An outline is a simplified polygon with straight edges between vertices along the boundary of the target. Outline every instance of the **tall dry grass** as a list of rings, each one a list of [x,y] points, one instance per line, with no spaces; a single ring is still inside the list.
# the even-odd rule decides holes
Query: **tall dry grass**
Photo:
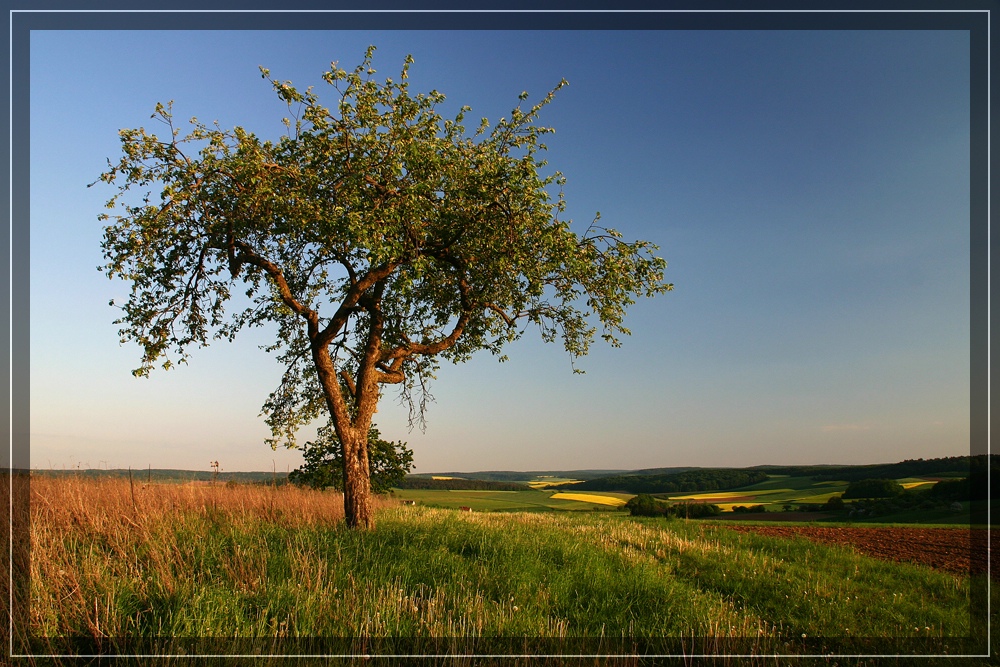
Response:
[[[320,525],[337,523],[344,518],[342,494],[332,492],[321,492],[290,485],[279,486],[198,482],[182,483],[149,483],[125,479],[90,479],[81,477],[33,475],[30,481],[32,529],[60,530],[70,528],[110,535],[137,530],[184,515],[212,515],[237,525],[264,520],[281,525]]]
[[[170,634],[170,627],[136,627],[147,614],[157,615],[139,600],[167,600],[187,593],[198,573],[198,548],[210,533],[260,536],[252,548],[266,552],[268,531],[278,529],[334,527],[344,519],[342,494],[287,485],[277,486],[212,483],[148,483],[126,479],[99,479],[34,474],[30,481],[30,625],[36,635],[111,637],[141,633]],[[260,579],[260,572],[233,572],[229,573],[234,580],[248,581]],[[260,560],[233,558],[234,567],[259,569]],[[123,613],[131,599],[141,607]]]

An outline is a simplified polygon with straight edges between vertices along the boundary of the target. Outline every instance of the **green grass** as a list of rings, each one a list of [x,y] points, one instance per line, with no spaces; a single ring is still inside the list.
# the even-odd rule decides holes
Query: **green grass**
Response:
[[[334,493],[293,489],[139,489],[135,505],[128,486],[80,484],[68,492],[56,482],[33,491],[41,500],[32,504],[31,632],[59,649],[61,637],[389,637],[431,647],[436,638],[636,638],[655,643],[661,637],[743,638],[762,654],[805,652],[804,637],[956,638],[969,635],[972,606],[971,579],[922,567],[874,560],[849,549],[730,531],[722,523],[632,518],[621,512],[462,512],[424,507],[383,507],[372,532],[349,531],[337,517],[322,519],[337,498]]]

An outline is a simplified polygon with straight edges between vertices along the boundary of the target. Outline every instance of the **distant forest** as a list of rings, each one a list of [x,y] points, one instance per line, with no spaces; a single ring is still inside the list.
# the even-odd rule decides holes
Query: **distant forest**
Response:
[[[795,476],[809,476],[818,481],[845,481],[849,482],[875,478],[896,479],[907,477],[958,475],[965,477],[977,472],[985,473],[988,466],[986,455],[921,459],[909,459],[898,463],[886,464],[840,466],[773,466],[753,468],[766,471],[771,474],[785,474]],[[998,464],[998,456],[993,454],[992,464],[995,469]]]
[[[745,486],[768,480],[768,473],[761,471],[745,469],[697,469],[679,473],[659,475],[623,475],[601,478],[570,485],[564,485],[564,489],[598,491],[620,491],[632,493],[666,493],[699,492],[722,490]]]
[[[852,482],[868,479],[894,479],[928,476],[972,478],[974,485],[985,485],[981,481],[991,468],[995,495],[1000,489],[1000,455],[993,454],[988,459],[986,455],[949,457],[929,459],[910,459],[890,464],[854,465],[762,466],[743,468],[668,468],[627,471],[616,470],[546,471],[523,472],[509,471],[489,471],[451,474],[461,479],[435,480],[428,476],[408,475],[398,488],[414,489],[495,490],[527,490],[525,482],[544,476],[587,480],[579,483],[561,485],[561,490],[625,491],[632,493],[679,493],[737,489],[764,481],[768,475],[807,476],[816,481],[841,481]],[[287,483],[287,473],[272,471],[248,472],[221,472],[216,476],[211,470],[133,469],[131,474],[136,481],[211,481],[282,485]],[[125,469],[84,469],[42,470],[31,470],[32,475],[100,477],[128,477],[129,471]],[[659,474],[645,474],[651,470],[673,471]]]
[[[771,475],[805,476],[817,481],[843,481],[852,482],[868,479],[894,479],[925,476],[949,476],[978,478],[985,475],[988,467],[992,464],[994,484],[1000,481],[1000,456],[992,455],[990,462],[985,455],[926,459],[913,459],[891,464],[832,466],[827,465],[805,466],[762,466],[747,468],[699,468],[678,472],[652,475],[622,474],[595,479],[571,485],[564,485],[564,489],[599,491],[620,491],[632,493],[673,493],[696,492],[736,489],[764,481]]]
[[[504,491],[522,491],[530,489],[527,485],[513,482],[501,482],[488,480],[456,478],[452,479],[436,479],[425,477],[406,476],[396,488],[405,489],[444,490],[481,490]]]

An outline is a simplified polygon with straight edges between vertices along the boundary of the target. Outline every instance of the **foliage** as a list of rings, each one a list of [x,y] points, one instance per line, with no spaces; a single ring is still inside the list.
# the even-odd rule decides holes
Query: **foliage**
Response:
[[[904,488],[892,479],[864,479],[850,484],[842,495],[844,499],[863,498],[890,498],[902,495]]]
[[[638,494],[625,503],[624,508],[628,510],[632,516],[663,516],[667,513],[668,507],[666,504],[659,502],[654,496],[647,494]]]
[[[662,280],[666,264],[649,241],[626,242],[618,231],[593,223],[580,235],[570,229],[561,190],[554,200],[547,188],[565,183],[559,171],[546,175],[542,138],[553,130],[538,124],[539,113],[565,81],[525,111],[526,91],[509,115],[492,125],[484,117],[470,136],[463,123],[470,108],[464,105],[454,119],[444,119],[436,109],[446,98],[436,90],[411,96],[407,80],[412,58],[407,56],[398,80],[375,80],[370,46],[362,63],[350,73],[333,63],[322,79],[334,89],[334,109],[325,107],[311,87],[303,91],[260,70],[293,116],[280,140],[264,139],[239,126],[228,130],[192,119],[187,135],[175,128],[171,104],[157,104],[153,117],[167,128],[164,139],[141,128],[120,130],[123,155],[98,180],[119,186],[104,215],[104,273],[132,284],[118,321],[121,342],[137,342],[143,351],[137,377],[188,360],[190,349],[220,338],[233,340],[244,327],[277,324],[276,342],[266,348],[285,366],[282,380],[262,406],[272,445],[294,446],[299,427],[329,417],[344,448],[344,501],[350,526],[373,527],[365,455],[367,437],[384,385],[397,385],[410,408],[410,422],[423,424],[429,384],[441,360],[463,362],[482,349],[497,354],[535,325],[546,342],[560,341],[572,360],[587,353],[600,323],[602,338],[616,347],[628,332],[623,317],[635,298],[663,293],[673,288]],[[230,308],[233,294],[244,294],[247,300]]]
[[[303,455],[304,465],[290,472],[288,478],[290,482],[318,489],[330,487],[343,491],[343,447],[333,428],[328,425],[319,429],[316,441],[305,443]],[[386,493],[401,482],[412,468],[413,453],[403,441],[392,442],[381,439],[378,429],[373,426],[369,429],[368,446],[368,457],[372,490],[377,493]]]
[[[312,350],[330,349],[336,379],[346,372],[352,378],[328,398],[352,418],[361,394],[384,384],[400,384],[405,395],[423,390],[440,357],[457,363],[484,349],[496,354],[534,323],[545,341],[560,339],[572,358],[586,354],[596,331],[589,320],[597,318],[606,340],[618,346],[626,309],[637,295],[651,296],[671,289],[662,279],[665,262],[652,254],[657,247],[643,240],[628,244],[617,231],[593,224],[580,236],[558,215],[565,209],[561,193],[553,200],[546,188],[565,182],[558,171],[542,177],[541,138],[553,130],[537,124],[539,112],[565,82],[527,110],[519,106],[492,126],[484,118],[471,136],[465,130],[466,106],[450,121],[435,110],[445,99],[440,92],[410,95],[407,82],[411,58],[407,57],[398,80],[375,81],[371,47],[360,66],[349,72],[334,65],[322,78],[337,91],[333,110],[323,106],[313,89],[300,90],[261,71],[293,114],[285,136],[273,142],[239,126],[229,131],[192,119],[188,135],[175,128],[170,104],[157,104],[153,117],[168,129],[164,139],[141,128],[121,130],[123,157],[99,178],[121,186],[107,207],[125,212],[105,215],[104,273],[130,281],[133,289],[119,320],[122,342],[136,341],[144,351],[136,376],[189,359],[189,350],[218,338],[232,339],[243,328],[274,321],[279,327],[273,350],[287,367],[280,386],[263,406],[275,442],[293,443],[296,428],[315,419],[324,408],[324,389],[312,365]],[[253,301],[227,318],[226,308],[237,289]],[[126,202],[125,193],[140,190],[139,204]],[[159,202],[142,190],[160,186]]]
[[[758,470],[744,469],[696,469],[680,473],[661,475],[618,475],[599,478],[567,486],[567,490],[620,491],[634,493],[672,493],[721,490],[737,488],[768,480],[767,473]]]
[[[720,515],[722,511],[718,504],[695,502],[683,502],[670,505],[667,512],[667,516],[672,516],[680,518],[689,518],[694,519],[711,517]]]
[[[657,500],[654,496],[647,494],[638,494],[627,502],[624,507],[633,516],[660,516],[682,518],[702,518],[720,515],[722,510],[718,505],[709,503],[687,502],[668,504]]]
[[[918,477],[950,473],[961,473],[968,476],[970,469],[986,468],[987,456],[963,456],[923,459],[908,459],[897,463],[856,466],[831,466],[797,467],[798,474],[810,474],[817,480],[841,480],[851,482],[866,479],[899,479],[909,477]]]
[[[457,490],[484,490],[507,491],[523,491],[528,489],[527,485],[510,482],[500,482],[487,480],[455,478],[449,479],[436,479],[424,477],[407,476],[393,486],[403,489]]]
[[[927,492],[930,497],[935,498],[951,500],[971,500],[972,490],[972,486],[968,477],[963,479],[958,479],[942,480],[933,485]]]
[[[825,504],[825,509],[832,511],[839,511],[844,509],[845,505],[842,495],[837,495],[829,497]]]
[[[745,506],[740,505],[731,507],[734,513],[759,513],[766,512],[766,507],[761,504],[757,504],[759,505]]]

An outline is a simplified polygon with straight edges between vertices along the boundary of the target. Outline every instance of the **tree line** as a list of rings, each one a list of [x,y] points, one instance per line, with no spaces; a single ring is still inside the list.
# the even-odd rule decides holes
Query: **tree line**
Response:
[[[620,491],[632,493],[671,493],[721,490],[742,487],[768,480],[768,474],[762,471],[743,469],[697,469],[679,473],[660,475],[619,475],[600,478],[566,486],[574,490],[609,491]]]
[[[450,479],[436,479],[425,477],[407,476],[395,486],[402,489],[439,490],[481,490],[504,491],[523,491],[528,489],[527,485],[510,482],[500,482],[487,480],[458,478]]]

